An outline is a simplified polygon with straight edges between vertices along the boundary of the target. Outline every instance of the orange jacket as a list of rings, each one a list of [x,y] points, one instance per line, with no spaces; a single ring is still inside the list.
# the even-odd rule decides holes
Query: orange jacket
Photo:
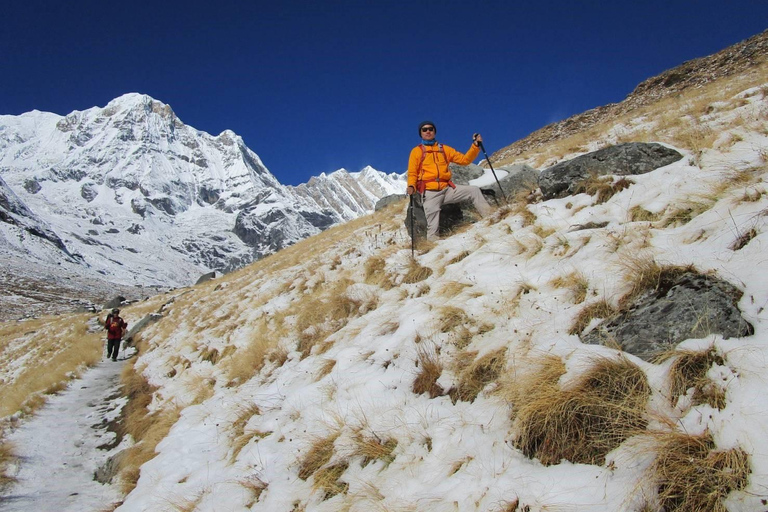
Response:
[[[463,154],[448,146],[443,144],[444,154],[439,151],[438,142],[431,146],[423,145],[425,152],[420,176],[420,163],[422,159],[422,150],[420,146],[416,146],[410,153],[408,168],[408,186],[415,186],[418,180],[426,181],[426,190],[442,190],[447,187],[452,175],[448,163],[456,163],[460,165],[467,165],[476,159],[480,151],[479,147],[472,144],[467,153]]]

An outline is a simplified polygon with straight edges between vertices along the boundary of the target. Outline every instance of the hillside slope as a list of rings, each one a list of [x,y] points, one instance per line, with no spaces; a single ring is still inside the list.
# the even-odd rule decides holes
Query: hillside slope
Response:
[[[155,510],[170,504],[204,510],[446,510],[672,510],[763,510],[768,482],[768,453],[761,439],[765,437],[768,277],[760,271],[768,207],[768,79],[763,85],[706,97],[707,107],[695,126],[710,133],[708,145],[676,146],[686,157],[676,163],[637,177],[607,200],[586,193],[547,201],[517,201],[412,257],[402,224],[403,204],[307,240],[230,276],[172,297],[159,297],[127,313],[134,320],[165,302],[164,318],[143,332],[129,386],[141,408],[132,411],[164,433],[158,437],[139,430],[130,457],[144,462],[139,473],[124,465],[123,482],[136,485],[118,510]],[[648,362],[608,346],[584,344],[580,338],[606,316],[595,313],[597,305],[617,309],[648,268],[688,267],[725,280],[743,292],[739,306],[755,335],[726,339],[716,334],[683,342],[662,361]],[[585,416],[571,416],[588,389],[623,388],[625,380],[599,380],[600,373],[628,379],[643,392],[616,406],[600,403]],[[662,112],[611,128],[627,137],[650,134]],[[703,373],[675,385],[678,365],[692,354],[704,357]],[[535,434],[535,419],[559,410],[576,431],[557,432],[554,424]],[[600,423],[596,432],[586,423],[602,416],[619,418],[619,424]],[[691,126],[680,122],[673,132],[683,140]],[[707,498],[678,494],[700,490]]]
[[[610,190],[585,184],[579,194],[543,201],[536,191],[514,198],[488,219],[461,228],[436,244],[420,247],[413,258],[403,223],[405,203],[330,229],[245,268],[205,284],[164,294],[125,308],[124,315],[132,325],[150,313],[163,315],[135,338],[140,353],[122,375],[128,401],[119,430],[123,444],[110,452],[119,470],[113,481],[127,493],[115,510],[404,511],[667,511],[671,510],[762,511],[768,502],[768,450],[764,442],[768,420],[768,318],[768,275],[762,269],[768,210],[768,73],[762,66],[695,88],[584,132],[519,155],[519,163],[563,161],[620,141],[649,140],[676,148],[685,158],[649,173],[601,182]],[[611,339],[604,345],[585,343],[588,336],[620,310],[642,285],[652,295],[661,293],[663,271],[682,268],[725,281],[738,290],[738,308],[754,334],[728,338],[716,333],[685,339],[660,358],[649,361],[620,350]],[[32,337],[52,338],[43,323],[9,332],[0,375],[7,390],[25,375],[6,353],[25,354],[42,365],[48,356],[25,345]],[[83,315],[69,318],[71,326],[95,337]],[[706,330],[715,313],[699,305],[699,324]]]

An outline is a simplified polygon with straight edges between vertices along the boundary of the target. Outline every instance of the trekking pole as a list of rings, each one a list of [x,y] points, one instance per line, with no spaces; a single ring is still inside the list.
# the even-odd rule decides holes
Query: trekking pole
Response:
[[[414,217],[415,215],[413,201],[413,192],[410,196],[410,206],[409,204],[410,213],[411,241],[412,259],[414,259],[415,245],[415,236]]]
[[[503,191],[502,187],[494,170],[491,164],[490,159],[487,154],[482,141],[479,141],[478,144],[480,148],[483,152],[490,168],[497,183],[499,187],[501,194],[504,199],[505,203],[508,203],[507,199]]]

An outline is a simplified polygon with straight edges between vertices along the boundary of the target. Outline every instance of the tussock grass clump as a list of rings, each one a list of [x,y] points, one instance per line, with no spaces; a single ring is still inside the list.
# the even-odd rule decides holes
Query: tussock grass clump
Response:
[[[690,272],[697,272],[693,265],[683,266],[660,265],[651,257],[638,256],[625,259],[623,264],[625,272],[623,279],[631,285],[631,291],[620,299],[619,306],[621,310],[633,300],[643,293],[650,291],[666,292],[672,285],[674,281],[683,275]]]
[[[675,405],[680,397],[685,394],[689,389],[693,387],[692,406],[706,403],[714,408],[721,409],[725,408],[725,391],[715,385],[706,375],[713,364],[724,365],[724,360],[713,348],[703,351],[696,351],[688,350],[678,351],[670,353],[676,357],[670,369],[670,396],[671,404]]]
[[[459,253],[459,254],[448,261],[447,265],[449,265],[457,263],[461,261],[471,254],[471,252],[466,250]]]
[[[679,206],[667,211],[659,222],[661,228],[666,228],[685,225],[696,217],[712,208],[715,201],[708,199],[700,200],[687,200],[682,202]]]
[[[306,480],[313,475],[322,467],[330,461],[335,451],[334,444],[339,435],[339,432],[333,432],[326,437],[315,439],[307,452],[302,459],[299,465],[298,475],[302,480]]]
[[[276,348],[279,338],[268,330],[265,322],[262,321],[253,329],[250,341],[247,346],[235,352],[231,357],[226,360],[226,369],[228,377],[236,383],[242,383],[247,381],[263,368],[268,357]]]
[[[624,358],[616,359],[601,358],[594,361],[592,365],[577,381],[563,389],[557,382],[558,375],[554,368],[542,375],[543,379],[528,383],[520,397],[519,407],[516,412],[516,427],[518,434],[513,442],[526,456],[538,458],[545,465],[556,464],[565,459],[574,463],[603,464],[606,455],[627,439],[644,431],[647,425],[645,408],[651,390],[645,373],[638,367]]]
[[[746,246],[749,242],[757,236],[757,231],[753,228],[740,234],[729,247],[732,251],[736,251],[741,249]]]
[[[466,288],[472,286],[466,283],[460,283],[455,281],[451,281],[444,286],[440,291],[440,296],[447,298],[452,298],[458,295]]]
[[[459,400],[473,402],[484,388],[489,384],[496,381],[506,366],[506,348],[502,348],[476,359],[477,352],[462,354],[457,358],[457,368],[458,382],[457,386],[448,392],[454,404]]]
[[[249,404],[240,408],[237,412],[237,416],[231,426],[231,434],[233,438],[233,452],[231,457],[231,461],[235,461],[241,451],[250,441],[254,437],[254,433],[245,433],[245,427],[248,422],[253,416],[261,414],[260,408],[255,404]]]
[[[639,205],[636,205],[629,210],[629,220],[632,222],[655,222],[662,218],[660,214],[651,212]]]
[[[200,352],[200,356],[201,360],[210,362],[212,365],[216,365],[220,358],[220,354],[218,349],[209,347],[204,347]]]
[[[386,262],[384,258],[380,256],[373,256],[366,261],[364,265],[364,282],[368,284],[379,286],[386,289],[391,289],[393,285],[385,270]]]
[[[565,276],[559,276],[551,281],[552,286],[559,288],[565,288],[571,291],[573,299],[576,304],[581,304],[586,299],[589,289],[589,284],[588,280],[584,274],[580,272],[572,272]]]
[[[337,331],[345,326],[351,318],[361,314],[361,309],[373,309],[376,304],[363,304],[357,300],[350,297],[345,291],[352,282],[343,278],[324,293],[303,303],[297,314],[296,325],[299,340],[297,350],[302,353],[302,358],[309,356],[314,346],[324,339],[330,334]]]
[[[383,461],[385,465],[389,465],[396,458],[392,453],[398,445],[398,441],[392,437],[383,439],[376,435],[370,436],[366,436],[361,433],[357,433],[354,438],[354,450],[352,454],[354,456],[362,457],[363,460],[362,465],[364,467],[375,460],[379,460]]]
[[[313,490],[323,490],[323,500],[327,500],[338,494],[346,494],[349,487],[348,483],[342,481],[341,478],[348,468],[348,462],[341,462],[329,466],[318,469],[314,476]]]
[[[442,373],[443,367],[439,359],[439,352],[433,347],[429,347],[424,343],[417,346],[417,357],[416,364],[419,369],[416,377],[412,385],[412,390],[415,394],[420,395],[427,392],[431,398],[444,395],[444,389],[436,383]]]
[[[268,483],[264,482],[260,477],[253,475],[237,482],[243,487],[247,489],[251,494],[251,500],[246,504],[246,508],[251,508],[259,499],[261,495],[268,487]]]
[[[452,306],[442,307],[439,313],[439,331],[443,333],[447,333],[461,326],[471,323],[471,321],[467,314],[460,308]]]
[[[584,180],[576,184],[574,193],[584,193],[595,198],[595,204],[603,204],[613,197],[617,193],[630,187],[634,182],[630,179],[623,177],[616,179],[612,176],[598,176],[593,174]]]
[[[580,335],[588,325],[596,318],[603,319],[608,318],[616,313],[616,309],[605,300],[603,299],[585,306],[576,317],[568,332],[572,335]]]
[[[658,444],[657,457],[648,474],[658,485],[658,497],[662,510],[685,512],[727,512],[722,500],[732,491],[745,489],[750,472],[749,456],[740,448],[718,451],[710,434],[695,436],[683,433],[671,432],[656,435]]]
[[[427,267],[423,267],[416,262],[415,260],[411,260],[408,267],[407,271],[403,279],[403,283],[408,284],[412,284],[420,282],[425,280],[431,276],[433,272],[431,268]]]

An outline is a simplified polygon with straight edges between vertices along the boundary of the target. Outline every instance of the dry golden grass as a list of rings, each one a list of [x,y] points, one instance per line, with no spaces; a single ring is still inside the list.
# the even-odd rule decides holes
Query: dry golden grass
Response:
[[[436,383],[442,373],[443,367],[439,359],[439,354],[437,350],[434,346],[429,346],[425,343],[420,343],[417,347],[417,361],[418,373],[412,385],[412,391],[418,395],[425,393],[429,394],[430,398],[444,395],[444,389]]]
[[[3,382],[3,390],[0,402],[0,418],[20,411],[28,415],[45,402],[45,394],[55,393],[65,388],[71,379],[75,378],[87,368],[99,362],[102,358],[106,336],[102,330],[89,332],[88,322],[95,318],[90,313],[41,318],[22,322],[7,322],[0,325],[0,368],[9,369],[19,366],[9,373],[14,377]]]
[[[373,256],[366,261],[364,265],[364,282],[368,284],[379,286],[386,289],[391,289],[393,285],[385,270],[386,262],[382,256]]]
[[[672,510],[682,512],[728,512],[722,501],[731,491],[744,489],[747,485],[750,472],[749,458],[746,452],[737,448],[724,451],[718,451],[710,434],[695,436],[682,433],[670,432],[653,435],[657,444],[657,457],[649,472],[649,477],[658,487],[659,502],[662,510]]]
[[[398,441],[391,437],[383,439],[374,434],[370,436],[358,432],[353,438],[354,444],[354,449],[351,455],[363,458],[362,465],[364,467],[376,460],[381,460],[385,465],[389,465],[396,457],[392,454],[395,449],[398,445]]]
[[[268,484],[257,476],[253,475],[239,481],[240,485],[248,490],[251,494],[251,500],[246,504],[246,508],[251,508],[259,499],[262,493],[268,488]]]
[[[403,283],[408,284],[412,284],[420,282],[425,280],[431,276],[433,272],[431,268],[425,267],[421,267],[416,260],[410,260],[407,272],[403,279]]]
[[[343,474],[348,468],[348,462],[340,462],[329,466],[318,469],[314,475],[313,489],[323,491],[323,500],[327,500],[338,494],[346,494],[349,484],[340,480]]]
[[[513,443],[528,456],[537,458],[545,465],[557,464],[564,459],[574,463],[603,464],[606,455],[627,439],[644,431],[647,425],[645,410],[650,391],[645,372],[624,358],[616,359],[598,358],[575,382],[564,389],[558,384],[561,368],[557,361],[546,360],[542,364],[545,371],[521,383],[521,389],[516,396],[514,414],[517,433]]]
[[[127,494],[134,488],[139,477],[141,465],[155,457],[155,447],[167,434],[178,419],[181,411],[178,407],[169,405],[166,409],[161,409],[150,414],[148,408],[152,400],[155,390],[132,364],[125,366],[121,376],[123,387],[123,394],[129,399],[122,412],[121,435],[129,434],[137,443],[125,451],[125,455],[120,459],[119,472],[123,492]]]
[[[689,198],[682,201],[673,208],[666,210],[659,222],[659,227],[666,228],[685,225],[698,216],[712,208],[715,203],[715,199],[703,197],[698,199]]]
[[[731,243],[729,247],[732,251],[736,251],[741,249],[746,246],[749,242],[757,236],[757,231],[753,228],[750,229],[742,233]]]
[[[651,212],[645,209],[641,205],[636,205],[630,209],[628,213],[630,222],[654,222],[658,221],[661,217],[661,215],[656,213]]]
[[[617,193],[630,187],[634,182],[626,177],[616,178],[612,176],[598,176],[593,174],[586,179],[576,184],[574,193],[585,193],[595,198],[595,204],[602,204],[606,202]]]
[[[496,381],[505,368],[506,364],[506,347],[477,358],[477,352],[461,353],[457,356],[455,372],[458,378],[457,386],[448,392],[454,404],[459,400],[473,402],[481,391],[489,384]]]
[[[315,439],[307,452],[304,456],[299,464],[298,476],[303,480],[306,480],[313,475],[322,467],[330,461],[335,451],[334,444],[339,435],[338,430],[325,437]]]
[[[276,350],[279,339],[275,334],[269,330],[265,322],[261,320],[252,331],[250,343],[245,347],[239,350],[231,357],[226,360],[226,369],[228,377],[237,383],[242,383],[247,381],[263,368],[268,355]]]
[[[447,262],[447,265],[458,263],[471,254],[471,252],[466,250],[460,253],[456,256],[451,259]]]
[[[721,409],[725,408],[725,391],[715,385],[706,375],[713,364],[724,365],[724,359],[711,347],[710,349],[697,351],[687,350],[673,351],[665,355],[676,357],[670,369],[670,400],[672,405],[676,404],[680,396],[684,395],[689,389],[693,387],[692,406],[706,403],[714,408]]]
[[[454,281],[452,281],[447,283],[440,289],[439,296],[448,299],[455,297],[461,293],[464,289],[472,285],[465,283],[461,283]]]
[[[696,269],[691,265],[685,266],[659,265],[652,257],[645,255],[627,256],[623,261],[624,281],[631,285],[630,291],[619,300],[619,309],[623,310],[630,302],[643,293],[650,291],[666,291],[676,279],[688,272],[697,273]]]
[[[604,319],[609,318],[615,314],[616,312],[615,308],[604,299],[594,302],[582,308],[568,331],[572,335],[578,335],[582,333],[587,326],[591,323],[593,319]]]
[[[589,289],[589,284],[588,280],[584,274],[580,272],[575,271],[563,276],[559,276],[551,281],[551,285],[558,288],[565,288],[571,291],[571,294],[575,304],[581,304],[586,299]]]
[[[234,420],[231,425],[231,434],[233,439],[232,446],[233,452],[230,460],[235,461],[242,450],[258,433],[253,432],[249,433],[245,433],[245,427],[248,422],[253,416],[262,414],[259,408],[256,404],[247,404],[240,407]]]
[[[336,365],[338,361],[331,359],[323,360],[317,373],[316,380],[320,380],[331,372]]]

